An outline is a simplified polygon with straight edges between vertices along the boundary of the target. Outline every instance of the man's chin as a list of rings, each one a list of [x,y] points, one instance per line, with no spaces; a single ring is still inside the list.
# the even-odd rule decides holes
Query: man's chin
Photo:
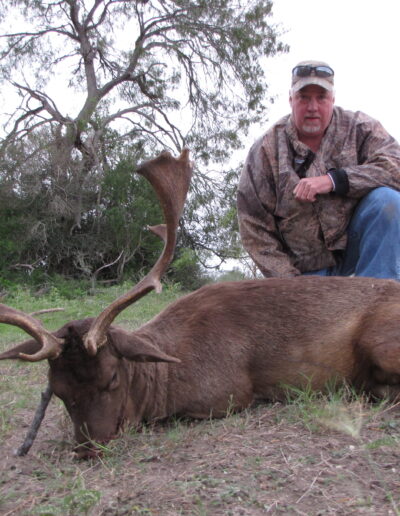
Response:
[[[316,125],[312,124],[306,124],[302,126],[303,133],[308,134],[316,134],[321,132],[321,125],[319,124]]]

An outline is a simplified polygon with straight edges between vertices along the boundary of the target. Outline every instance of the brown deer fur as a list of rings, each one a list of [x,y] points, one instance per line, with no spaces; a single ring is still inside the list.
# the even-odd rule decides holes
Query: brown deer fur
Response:
[[[74,424],[77,442],[82,443],[89,441],[104,442],[115,436],[125,422],[134,424],[175,415],[203,418],[224,416],[228,410],[240,410],[251,405],[256,399],[285,400],[288,386],[304,387],[309,383],[315,390],[322,390],[329,384],[346,382],[356,388],[378,396],[389,394],[393,399],[400,395],[400,346],[397,316],[400,312],[400,284],[390,279],[301,277],[288,279],[271,279],[235,282],[209,285],[178,300],[136,331],[128,332],[115,326],[109,327],[106,343],[94,357],[89,355],[83,345],[83,338],[91,323],[90,319],[69,323],[53,334],[66,342],[59,358],[49,360],[49,380],[54,393],[63,400]],[[40,346],[32,339],[3,354],[0,358],[18,358],[18,352],[35,353]]]

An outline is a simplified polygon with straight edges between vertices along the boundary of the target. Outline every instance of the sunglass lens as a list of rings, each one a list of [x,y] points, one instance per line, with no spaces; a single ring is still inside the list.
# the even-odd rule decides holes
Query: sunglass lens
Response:
[[[298,66],[293,69],[293,75],[300,77],[305,77],[310,76],[313,69],[313,67],[309,66]]]
[[[333,75],[334,74],[333,70],[329,67],[325,66],[318,66],[316,67],[315,68],[315,72],[317,76],[322,77],[329,77]]]

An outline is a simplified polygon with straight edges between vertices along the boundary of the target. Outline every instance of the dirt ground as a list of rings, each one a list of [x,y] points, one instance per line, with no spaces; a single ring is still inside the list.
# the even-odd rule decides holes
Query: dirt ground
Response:
[[[166,516],[181,515],[252,515],[275,514],[326,515],[400,515],[400,407],[374,407],[358,401],[327,408],[321,403],[310,408],[298,405],[265,404],[220,420],[194,421],[173,421],[144,428],[142,432],[126,431],[122,437],[111,443],[100,460],[76,461],[72,455],[73,440],[69,421],[60,403],[52,400],[36,441],[27,456],[18,459],[12,454],[21,442],[32,416],[32,410],[22,409],[10,427],[0,449],[0,512],[1,516],[18,515],[78,515],[82,514],[111,516],[137,514]]]

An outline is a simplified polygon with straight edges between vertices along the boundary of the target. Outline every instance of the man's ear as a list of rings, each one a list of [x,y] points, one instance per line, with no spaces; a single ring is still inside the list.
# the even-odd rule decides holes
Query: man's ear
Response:
[[[165,353],[149,342],[144,339],[137,336],[133,333],[126,332],[120,328],[110,328],[108,333],[114,348],[119,355],[129,360],[139,362],[163,362],[180,363],[180,360]]]

